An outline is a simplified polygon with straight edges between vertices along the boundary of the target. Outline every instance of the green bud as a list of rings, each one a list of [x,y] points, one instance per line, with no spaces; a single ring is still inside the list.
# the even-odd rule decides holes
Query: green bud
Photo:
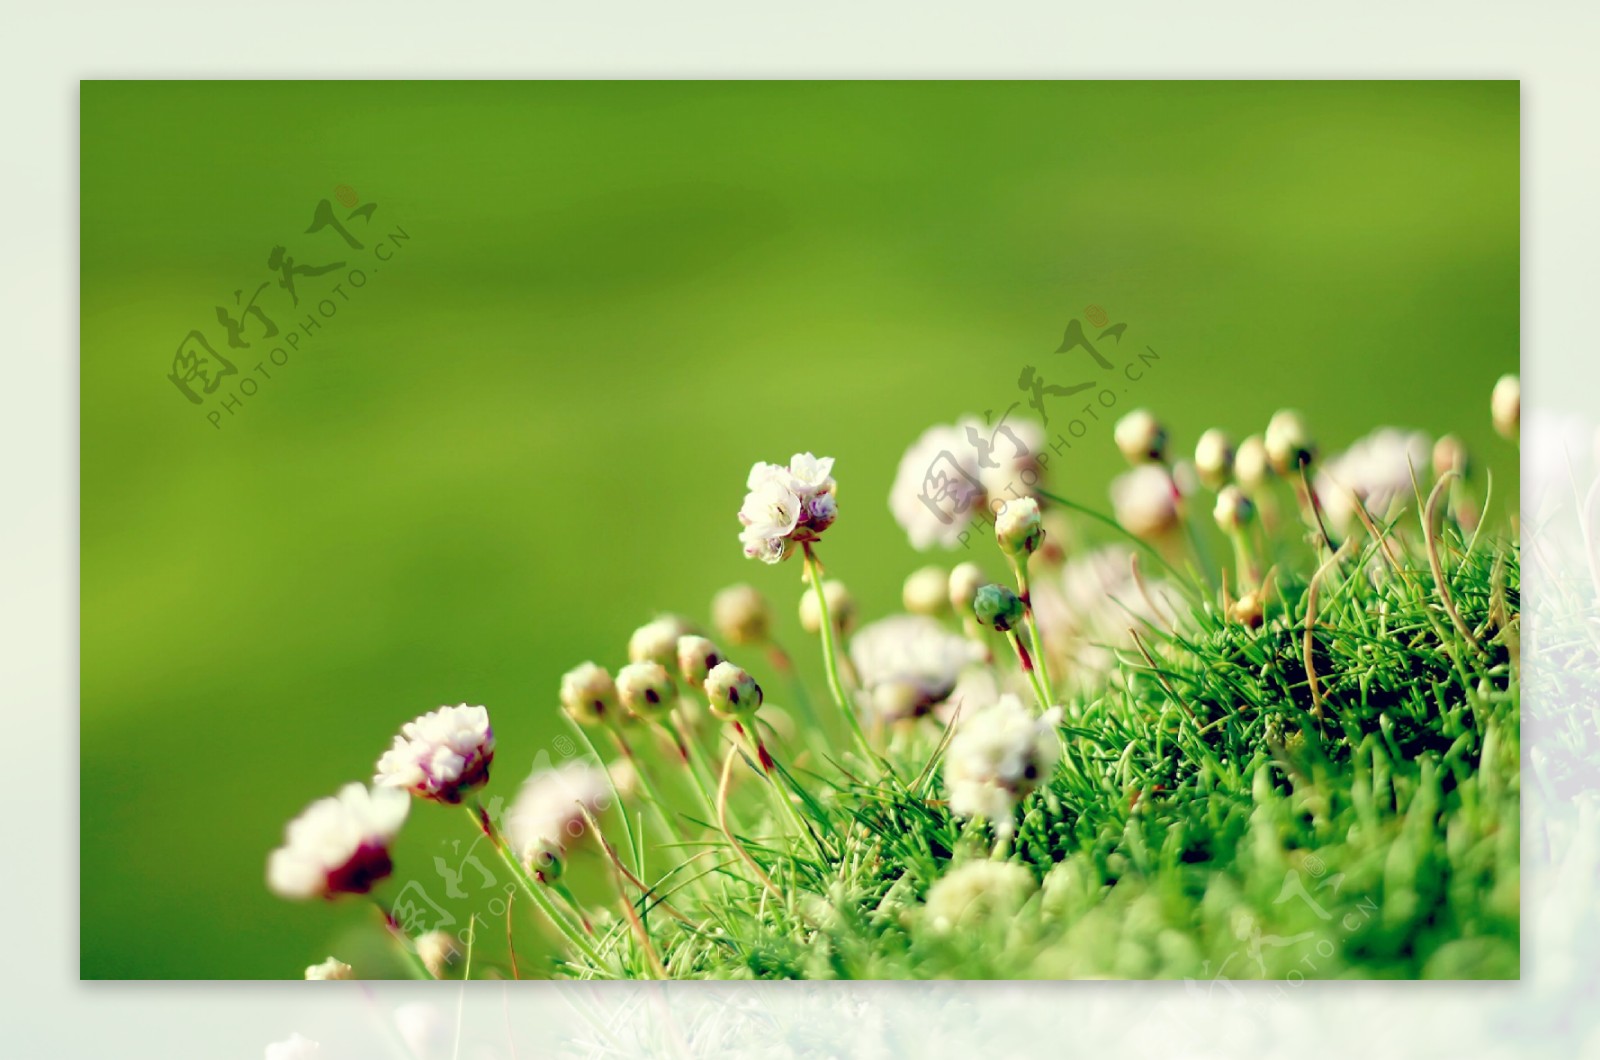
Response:
[[[524,867],[542,883],[552,883],[559,879],[564,872],[565,864],[562,847],[548,839],[538,839],[523,854],[522,860]]]
[[[560,696],[563,709],[571,719],[583,725],[594,725],[616,720],[619,713],[617,689],[610,674],[603,668],[592,662],[586,662],[563,675]]]
[[[973,606],[978,621],[985,626],[1003,632],[1011,630],[1021,621],[1024,609],[1021,601],[1015,592],[1002,585],[990,584],[980,588],[975,596]]]

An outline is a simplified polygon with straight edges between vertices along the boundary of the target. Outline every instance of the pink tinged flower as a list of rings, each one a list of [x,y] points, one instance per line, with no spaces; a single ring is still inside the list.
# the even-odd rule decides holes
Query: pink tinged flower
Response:
[[[463,795],[487,782],[494,749],[494,739],[486,707],[462,705],[442,707],[405,724],[391,747],[377,762],[375,783],[381,787],[404,789],[424,799],[453,804],[461,801]]]
[[[738,514],[741,525],[740,543],[745,556],[769,563],[778,563],[790,556],[797,545],[815,540],[837,517],[836,483],[831,475],[834,459],[826,457],[819,458],[810,453],[795,454],[788,467],[762,462],[756,462],[747,478],[747,492]]]
[[[409,801],[403,792],[382,788],[370,790],[359,784],[348,784],[335,796],[316,800],[286,827],[285,844],[268,856],[267,885],[276,894],[289,899],[332,898],[342,894],[364,894],[393,871],[388,849],[409,811]]]

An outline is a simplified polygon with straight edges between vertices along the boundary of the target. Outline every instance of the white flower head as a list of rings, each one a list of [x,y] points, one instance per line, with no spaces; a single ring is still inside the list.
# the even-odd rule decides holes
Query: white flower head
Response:
[[[562,851],[585,834],[587,823],[585,812],[597,818],[612,802],[612,793],[608,776],[604,770],[580,761],[572,761],[557,767],[536,771],[525,780],[506,817],[505,833],[515,855],[526,864],[535,855],[551,850]]]
[[[281,897],[294,899],[331,898],[341,894],[364,894],[393,871],[388,849],[407,815],[410,801],[404,792],[386,788],[372,789],[353,783],[342,788],[337,795],[317,800],[287,825],[284,845],[271,853],[267,865],[267,886]]]
[[[757,462],[747,476],[747,492],[738,514],[741,525],[740,542],[746,556],[771,564],[778,563],[792,555],[795,547],[816,540],[837,518],[836,483],[832,476],[833,457],[817,457],[808,452],[794,454],[788,466]]]
[[[1348,449],[1326,461],[1316,476],[1317,495],[1328,521],[1342,534],[1356,519],[1356,504],[1361,504],[1372,518],[1381,523],[1397,517],[1407,507],[1426,478],[1432,461],[1432,444],[1426,433],[1384,427],[1360,439]]]
[[[494,750],[494,737],[486,707],[462,705],[441,707],[405,724],[391,747],[377,762],[375,782],[379,787],[405,789],[422,798],[449,804],[459,803],[464,794],[487,783]]]
[[[304,977],[306,981],[318,981],[349,980],[353,978],[353,971],[351,966],[330,955],[326,960],[318,964],[310,966],[305,970]]]
[[[1177,527],[1179,517],[1179,490],[1172,476],[1164,467],[1154,464],[1144,464],[1121,475],[1111,483],[1111,499],[1117,521],[1133,535],[1146,539],[1160,537]]]
[[[864,626],[851,642],[849,653],[871,706],[881,719],[890,722],[924,715],[946,699],[955,688],[964,667],[983,658],[983,646],[947,629],[941,622],[924,615],[894,615]]]
[[[1036,881],[1028,869],[1016,863],[983,860],[968,862],[949,871],[931,886],[926,899],[925,914],[933,931],[944,933],[960,927],[971,927],[984,920],[1008,920],[1018,913],[1036,889]]]
[[[998,833],[1008,835],[1014,830],[1013,814],[1017,801],[1048,779],[1059,758],[1060,748],[1056,729],[1061,715],[1058,707],[1036,718],[1015,695],[1006,693],[991,705],[959,720],[946,755],[944,778],[952,813],[962,817],[981,816],[991,822]]]
[[[889,497],[890,511],[918,551],[937,546],[951,550],[966,543],[970,524],[990,498],[1009,500],[1029,495],[1040,480],[1039,454],[1044,444],[1043,432],[1031,422],[988,424],[974,417],[965,417],[956,424],[931,426],[903,453]]]
[[[321,1055],[320,1044],[295,1032],[288,1040],[267,1045],[265,1049],[265,1060],[317,1060]]]

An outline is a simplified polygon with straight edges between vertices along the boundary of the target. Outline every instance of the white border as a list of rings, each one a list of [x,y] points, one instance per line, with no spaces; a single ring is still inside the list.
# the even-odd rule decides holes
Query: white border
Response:
[[[325,1042],[324,1056],[376,1056],[366,1015],[418,997],[398,983],[375,998],[356,989],[277,985],[81,985],[76,981],[77,415],[77,78],[111,76],[813,76],[1138,77],[1149,76],[1508,77],[1524,81],[1525,389],[1529,406],[1596,416],[1600,367],[1592,353],[1600,174],[1593,116],[1600,101],[1597,4],[1573,2],[1489,5],[1353,0],[1294,15],[1284,2],[1128,3],[1079,7],[1058,3],[709,3],[552,5],[513,1],[406,8],[360,0],[334,5],[290,1],[225,11],[214,3],[53,4],[9,11],[3,81],[5,250],[1,260],[6,377],[0,392],[0,443],[7,489],[0,536],[8,801],[0,816],[7,928],[0,954],[7,1056],[250,1057],[297,1029]],[[1120,1055],[1205,1056],[1516,1055],[1533,1042],[1564,1056],[1599,1045],[1600,1013],[1584,1002],[1600,955],[1592,802],[1542,806],[1527,800],[1523,984],[1320,984],[1251,1012],[1252,1001],[1185,998],[1182,986],[1137,984],[903,985],[518,989],[508,1008],[521,1056],[583,1051],[584,1004],[599,1004],[608,1026],[656,1047],[709,1056],[732,1044],[740,1054],[836,1054],[1119,1050]],[[470,1037],[487,1042],[506,1019],[496,986],[468,995]],[[508,1055],[467,1041],[461,1056]]]

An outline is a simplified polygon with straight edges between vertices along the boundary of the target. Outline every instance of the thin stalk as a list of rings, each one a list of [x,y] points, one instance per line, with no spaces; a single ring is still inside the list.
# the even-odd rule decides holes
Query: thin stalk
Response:
[[[748,729],[738,721],[733,723],[736,732],[748,742],[758,762],[775,800],[783,810],[788,822],[798,835],[809,836],[824,861],[829,857],[821,841],[799,815],[787,793],[774,761],[761,739],[753,724]]]
[[[1056,702],[1036,617],[1032,606],[1026,556],[1009,558],[1017,581],[1019,596],[1024,606],[1024,620],[1028,631],[1039,680],[1046,699],[1041,709],[1047,709]]]
[[[498,829],[480,803],[475,802],[466,807],[468,814],[488,839],[517,882],[520,888],[573,947],[597,967],[603,967],[602,958],[579,928],[569,920],[529,877],[523,866],[509,850]]]
[[[821,636],[826,676],[833,699],[848,721],[859,749],[869,762],[876,762],[887,770],[887,764],[873,751],[854,708],[845,691],[840,674],[834,639],[834,625],[830,615],[822,582],[820,567],[811,544],[807,541],[803,546],[804,569],[816,596],[821,622]]]

